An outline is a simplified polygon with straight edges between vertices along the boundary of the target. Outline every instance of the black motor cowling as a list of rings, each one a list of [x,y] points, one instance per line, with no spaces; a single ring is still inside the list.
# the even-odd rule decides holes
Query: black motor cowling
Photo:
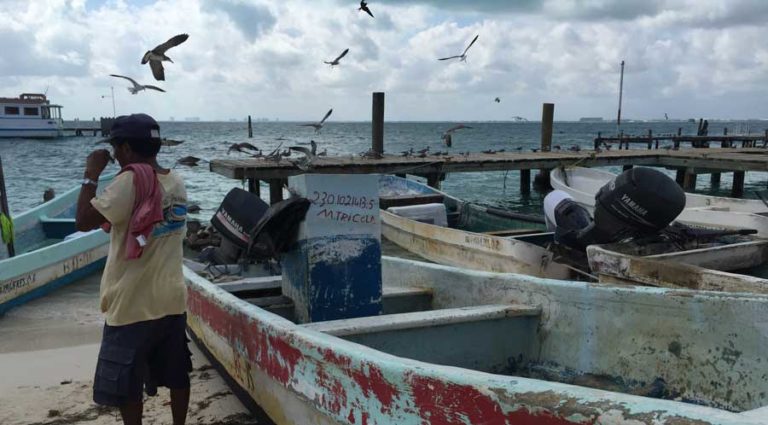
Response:
[[[635,167],[622,173],[601,188],[597,194],[594,214],[595,230],[600,243],[612,242],[628,237],[639,237],[657,233],[671,223],[684,209],[686,201],[685,193],[675,181],[660,171],[651,168]]]
[[[211,225],[222,235],[220,247],[208,251],[205,259],[216,264],[223,264],[236,263],[240,257],[243,251],[247,249],[250,243],[250,235],[260,220],[269,209],[269,205],[260,198],[254,194],[239,188],[233,188],[225,197],[211,220]]]
[[[596,195],[594,218],[589,217],[588,211],[563,192],[556,191],[549,193],[545,199],[545,215],[553,217],[555,226],[555,242],[578,251],[584,251],[587,245],[609,243],[619,241],[623,239],[643,237],[656,234],[666,227],[678,216],[685,206],[685,194],[676,182],[658,170],[639,167],[624,172],[602,187]]]

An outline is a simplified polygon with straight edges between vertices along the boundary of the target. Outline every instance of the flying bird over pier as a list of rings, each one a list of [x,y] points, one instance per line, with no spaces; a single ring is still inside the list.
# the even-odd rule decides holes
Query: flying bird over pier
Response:
[[[458,59],[463,62],[466,62],[466,55],[468,51],[476,41],[478,39],[479,35],[478,33],[473,39],[470,43],[465,49],[461,55],[449,56],[450,57],[439,58],[438,60],[442,61],[447,60],[459,58]]]
[[[502,100],[498,97],[497,96],[494,100],[496,103],[500,103],[501,101]]]
[[[141,61],[142,64],[150,63],[149,64],[155,79],[159,81],[165,81],[163,63],[161,62],[165,61],[174,62],[164,53],[171,48],[179,45],[187,40],[189,36],[188,34],[180,34],[173,37],[167,41],[146,52]]]
[[[322,127],[323,127],[324,123],[327,119],[332,113],[334,109],[330,109],[326,114],[320,121],[316,123],[304,124],[300,124],[300,126],[309,126],[314,127],[315,131],[315,132],[319,132]]]
[[[143,90],[150,89],[162,92],[166,91],[156,86],[150,85],[143,85],[138,83],[133,79],[129,77],[121,75],[115,74],[110,74],[110,76],[120,78],[126,79],[132,83],[132,87],[127,88],[129,92],[134,95]]]
[[[458,130],[463,129],[471,129],[472,127],[464,125],[465,124],[458,124],[445,131],[441,137],[446,146],[451,147],[452,145],[452,133]]]
[[[327,64],[328,64],[332,67],[338,65],[339,65],[340,62],[339,61],[348,53],[349,49],[350,48],[348,48],[344,50],[338,57],[331,61],[322,61]]]
[[[368,7],[366,2],[363,0],[360,1],[360,6],[358,9],[358,11],[363,11],[365,12],[373,18],[374,16]]]

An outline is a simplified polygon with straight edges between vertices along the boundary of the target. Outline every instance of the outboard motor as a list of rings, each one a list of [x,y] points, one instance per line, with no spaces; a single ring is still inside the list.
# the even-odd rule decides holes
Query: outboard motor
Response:
[[[686,200],[684,191],[670,178],[660,171],[650,168],[636,167],[621,174],[602,187],[597,194],[593,221],[590,217],[586,209],[576,203],[570,196],[560,191],[553,191],[545,197],[545,217],[555,225],[555,241],[577,251],[584,251],[587,245],[616,242],[623,239],[643,237],[655,234],[668,226],[683,210]]]
[[[272,205],[257,224],[250,235],[250,240],[247,250],[247,257],[259,260],[279,259],[280,255],[288,250],[295,242],[297,238],[300,224],[304,219],[311,203],[306,197],[293,196],[288,199]]]
[[[211,220],[211,225],[222,235],[220,247],[210,249],[206,249],[200,258],[216,264],[236,264],[244,251],[248,248],[250,241],[250,234],[269,208],[269,205],[256,195],[239,188],[233,188],[226,196]]]

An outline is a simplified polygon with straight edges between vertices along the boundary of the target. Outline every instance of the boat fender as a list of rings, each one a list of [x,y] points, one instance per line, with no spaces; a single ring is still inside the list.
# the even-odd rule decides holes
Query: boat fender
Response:
[[[3,213],[0,213],[0,235],[4,244],[10,244],[14,242],[14,227],[12,219]]]

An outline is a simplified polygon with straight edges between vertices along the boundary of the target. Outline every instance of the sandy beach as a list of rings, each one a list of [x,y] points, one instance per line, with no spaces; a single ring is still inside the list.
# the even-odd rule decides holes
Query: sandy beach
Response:
[[[103,320],[98,308],[98,295],[99,275],[95,275],[8,312],[0,321],[0,424],[7,425],[121,424],[119,412],[115,409],[101,407],[92,402],[92,383],[100,341]],[[190,342],[193,354],[192,391],[187,424],[256,424],[257,422],[233,394],[202,353]],[[144,424],[171,424],[168,390],[160,388],[157,396],[145,399]]]

